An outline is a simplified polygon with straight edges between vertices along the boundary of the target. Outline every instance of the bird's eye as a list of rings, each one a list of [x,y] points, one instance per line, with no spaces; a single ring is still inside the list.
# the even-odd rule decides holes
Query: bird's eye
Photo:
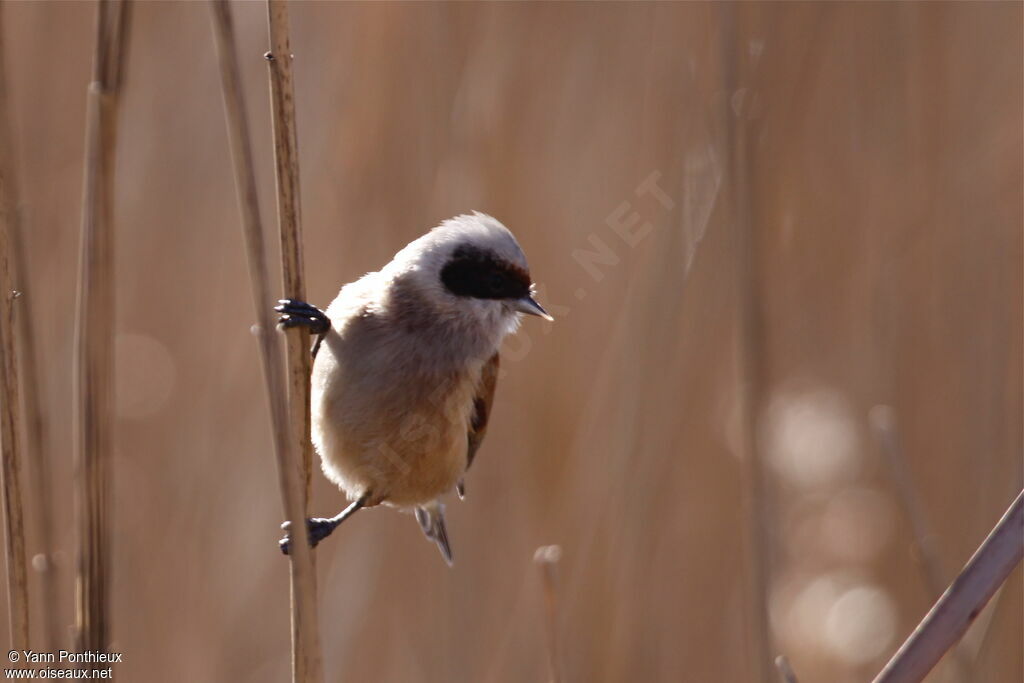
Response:
[[[493,273],[489,275],[487,282],[489,287],[492,292],[499,292],[505,287],[505,277],[500,273]]]

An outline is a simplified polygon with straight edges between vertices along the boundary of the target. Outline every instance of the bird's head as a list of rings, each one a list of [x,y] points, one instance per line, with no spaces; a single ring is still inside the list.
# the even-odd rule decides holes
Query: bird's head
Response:
[[[525,256],[512,233],[495,218],[478,212],[449,219],[409,245],[396,255],[390,266],[400,269],[401,277],[415,284],[417,291],[436,312],[447,317],[464,317],[481,324],[498,328],[505,332],[515,329],[521,314],[536,315],[548,320],[553,319],[534,298],[533,285]]]

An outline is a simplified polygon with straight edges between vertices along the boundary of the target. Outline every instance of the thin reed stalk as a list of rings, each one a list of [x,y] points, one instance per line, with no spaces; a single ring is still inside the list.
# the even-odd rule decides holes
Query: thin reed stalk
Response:
[[[775,658],[775,665],[782,683],[798,683],[798,680],[789,662],[787,657],[783,655],[780,655]]]
[[[7,573],[8,616],[12,644],[17,650],[29,649],[29,603],[25,548],[24,524],[20,483],[20,427],[21,423],[17,357],[14,329],[14,289],[12,283],[11,240],[18,209],[14,177],[13,143],[10,128],[5,66],[0,48],[0,453],[5,530],[5,550]],[[4,25],[0,19],[0,33]]]
[[[911,477],[894,410],[889,406],[878,405],[870,410],[869,422],[879,446],[905,517],[910,522],[912,542],[915,550],[914,555],[930,600],[934,602],[941,596],[945,586],[944,581],[948,575],[935,541],[936,536],[933,532],[927,515]],[[948,663],[953,683],[961,683],[972,679],[972,663],[959,646],[956,646]]]
[[[291,567],[293,681],[321,681],[323,677],[317,626],[315,570],[305,522],[305,491],[302,472],[292,448],[295,442],[290,433],[282,359],[271,311],[272,302],[265,242],[258,201],[254,162],[231,13],[227,0],[211,0],[215,40],[220,64],[227,125],[246,246],[253,299],[258,321],[258,339],[271,416],[274,444],[285,515],[292,522]]]
[[[1024,490],[1022,490],[997,524],[957,577],[875,679],[873,683],[914,683],[923,680],[948,650],[954,646],[1024,556]]]
[[[283,290],[285,297],[305,301],[297,131],[294,103],[294,86],[287,0],[267,0],[268,24],[271,50],[265,55],[269,69],[276,169],[277,209],[281,249]],[[309,330],[299,325],[286,333],[288,380],[289,415],[293,452],[300,455],[303,488],[301,501],[302,519],[308,515],[308,502],[311,492],[312,466],[312,447],[310,439],[310,386],[311,364]],[[318,633],[315,616],[315,602],[306,606],[297,592],[294,563],[292,569],[293,640],[296,656],[293,660],[295,680],[302,681],[322,678]],[[312,561],[311,581],[315,592],[315,556]]]
[[[561,557],[561,548],[556,545],[538,547],[535,553],[534,560],[540,571],[544,594],[546,623],[548,663],[549,669],[549,683],[559,683],[563,680],[561,662],[561,650],[559,632],[559,615],[557,585],[557,567]]]
[[[21,395],[25,437],[22,448],[26,465],[28,518],[36,520],[37,545],[43,563],[38,568],[41,582],[40,611],[43,618],[42,650],[48,652],[57,650],[61,638],[57,609],[57,569],[53,559],[54,520],[50,491],[52,478],[48,432],[38,388],[42,380],[38,367],[36,334],[31,317],[33,293],[27,285],[26,258],[24,239],[24,219],[15,169],[17,157],[10,120],[10,104],[5,81],[6,75],[5,56],[0,49],[0,157],[3,161],[3,188],[6,220],[9,227],[9,254],[10,272],[19,295],[14,323],[17,328],[16,356],[21,369],[19,388]]]
[[[740,449],[742,462],[744,525],[746,568],[747,639],[750,658],[750,680],[771,683],[775,680],[772,655],[774,648],[768,610],[768,597],[770,585],[770,548],[771,518],[758,423],[764,402],[767,379],[764,345],[765,323],[760,293],[763,289],[760,279],[750,182],[749,122],[742,111],[734,111],[729,101],[722,108],[727,121],[726,143],[728,152],[727,195],[731,200],[734,234],[736,291],[738,300],[736,389],[740,417]],[[734,93],[740,89],[740,68],[736,54],[743,42],[739,32],[739,6],[723,6],[723,52],[725,92]]]
[[[304,269],[303,264],[297,132],[294,105],[294,92],[287,6],[286,0],[268,0],[268,20],[272,50],[266,55],[270,76],[276,168],[277,204],[282,261],[283,290],[288,297],[305,301]],[[312,468],[312,448],[310,440],[310,378],[311,364],[309,331],[302,325],[290,329],[286,335],[289,376],[290,419],[296,448],[301,452],[307,498],[310,492]]]
[[[75,446],[77,497],[78,546],[76,596],[76,637],[78,650],[104,650],[109,642],[110,523],[109,512],[110,463],[113,437],[114,254],[113,198],[114,194],[114,168],[118,107],[130,24],[131,4],[129,0],[102,0],[98,5],[93,79],[88,88],[84,181],[76,329]]]
[[[31,563],[40,576],[40,592],[36,612],[42,616],[42,651],[52,652],[60,648],[63,636],[59,618],[59,601],[60,569],[55,560],[55,525],[52,490],[52,454],[46,417],[39,390],[43,380],[37,358],[37,334],[31,318],[34,297],[27,284],[25,245],[20,212],[16,211],[12,225],[13,271],[18,291],[16,323],[18,336],[17,353],[21,368],[21,391],[25,430],[24,453],[25,457],[28,518],[35,520],[35,544],[40,563],[33,559]]]
[[[912,541],[915,551],[914,555],[921,572],[921,577],[931,600],[936,600],[942,594],[946,574],[941,557],[934,543],[935,537],[924,508],[910,475],[902,445],[894,411],[891,407],[878,405],[869,412],[869,422],[879,447],[905,516],[910,524]]]

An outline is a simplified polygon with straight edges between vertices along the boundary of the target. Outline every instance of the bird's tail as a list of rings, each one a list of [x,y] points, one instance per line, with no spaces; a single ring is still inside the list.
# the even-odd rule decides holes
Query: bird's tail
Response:
[[[416,517],[426,537],[436,543],[445,561],[450,568],[453,564],[453,557],[447,534],[444,516],[444,505],[438,501],[434,501],[425,506],[417,507],[415,511]]]

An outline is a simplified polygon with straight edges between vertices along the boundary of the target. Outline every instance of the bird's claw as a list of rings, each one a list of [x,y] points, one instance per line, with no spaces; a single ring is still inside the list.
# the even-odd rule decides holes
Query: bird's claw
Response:
[[[338,524],[333,519],[319,518],[310,518],[306,520],[307,524],[307,529],[310,547],[315,548],[321,541],[332,533]],[[290,532],[291,521],[282,522],[281,528],[285,531],[285,535],[279,542],[279,546],[283,554],[288,555],[290,551],[290,543],[291,539]]]
[[[329,319],[323,311],[308,303],[292,299],[281,299],[273,309],[279,313],[278,325],[285,329],[301,325],[308,327],[311,333],[321,335],[327,332],[330,328],[331,324]]]

